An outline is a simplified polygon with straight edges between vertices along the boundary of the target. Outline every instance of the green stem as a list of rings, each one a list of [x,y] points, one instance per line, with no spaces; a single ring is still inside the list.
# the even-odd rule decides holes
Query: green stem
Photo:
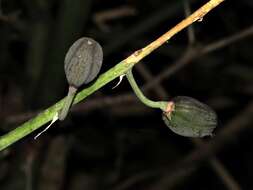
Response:
[[[13,130],[2,136],[0,136],[0,151],[6,148],[12,144],[26,136],[42,126],[48,122],[52,120],[56,113],[60,111],[62,108],[64,104],[66,98],[64,98],[50,107],[43,111],[39,114],[33,118],[27,121]],[[101,74],[99,78],[90,86],[85,89],[84,89],[77,94],[74,99],[73,104],[77,104],[78,103],[99,89],[111,81],[118,77],[122,75],[134,65],[136,63],[130,62],[129,64],[125,59],[118,64],[103,74]]]
[[[70,86],[69,89],[68,94],[65,100],[65,102],[62,109],[60,111],[58,117],[60,121],[63,121],[66,117],[73,102],[74,98],[76,94],[77,88],[76,88],[72,86]]]
[[[130,69],[126,72],[126,76],[132,88],[136,95],[140,100],[142,102],[147,106],[153,108],[162,109],[160,110],[165,111],[167,107],[167,104],[169,103],[162,101],[153,101],[149,99],[146,97],[145,96],[140,89],[137,84],[133,76],[132,72],[132,68]]]

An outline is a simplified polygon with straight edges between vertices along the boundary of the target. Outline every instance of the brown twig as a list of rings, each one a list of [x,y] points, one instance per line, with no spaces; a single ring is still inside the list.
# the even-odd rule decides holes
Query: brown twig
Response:
[[[11,13],[10,13],[6,15],[4,15],[1,11],[0,14],[0,21],[8,23],[13,23],[17,22],[19,16],[21,12],[20,11],[16,11]]]
[[[230,173],[228,172],[227,171],[223,164],[221,164],[221,162],[215,158],[211,158],[210,160],[209,158],[209,162],[211,165],[213,169],[214,167],[214,172],[221,178],[224,184],[227,188],[227,189],[234,190],[240,190],[242,189],[239,185],[234,179]]]
[[[218,50],[229,45],[247,37],[251,36],[253,33],[253,26],[251,26],[233,35],[222,39],[214,43],[209,43],[211,44],[204,46],[206,47],[201,48],[201,54],[206,54],[213,51]]]
[[[241,188],[240,186],[234,178],[225,167],[215,156],[208,158],[208,162],[211,167],[219,178],[220,178],[223,183],[227,188],[227,189],[232,190],[241,190]],[[199,139],[193,139],[192,141],[197,147],[202,145],[203,143],[204,142]]]
[[[136,14],[136,10],[132,7],[128,6],[121,6],[123,7],[119,7],[103,11],[95,13],[95,15],[93,17],[94,22],[100,27],[100,29],[104,30],[105,31],[109,31],[109,26],[105,23],[108,22],[110,20],[115,19],[122,18],[120,17],[132,16]]]
[[[189,41],[189,45],[191,45],[195,43],[195,36],[194,29],[193,25],[189,26],[187,29],[188,39]],[[186,17],[187,17],[191,14],[190,3],[189,5],[189,0],[184,0],[184,8]]]
[[[153,14],[145,16],[147,17],[139,23],[135,24],[130,28],[132,29],[125,30],[116,36],[112,34],[113,38],[108,38],[112,35],[103,35],[103,37],[106,37],[109,42],[110,40],[109,44],[105,46],[105,55],[107,55],[114,52],[127,43],[143,33],[152,29],[158,25],[160,23],[171,17],[179,11],[181,7],[181,2],[177,1],[179,2],[167,3],[163,5],[156,11],[154,10]],[[127,35],[124,34],[128,33],[127,34]]]
[[[188,17],[175,26],[170,30],[164,34],[156,40],[151,43],[147,46],[137,51],[129,57],[127,58],[126,63],[136,63],[148,55],[153,51],[169,40],[172,37],[180,31],[182,30],[191,24],[197,21],[202,21],[203,17],[211,10],[217,6],[225,0],[211,0],[208,2],[192,14]]]

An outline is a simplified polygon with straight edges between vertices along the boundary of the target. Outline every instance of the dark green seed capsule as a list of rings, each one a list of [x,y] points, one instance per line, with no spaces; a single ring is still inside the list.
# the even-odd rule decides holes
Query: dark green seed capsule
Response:
[[[64,67],[67,80],[69,84],[69,90],[67,98],[65,100],[63,107],[60,111],[58,117],[60,121],[65,119],[74,99],[78,87],[79,87],[83,84],[87,84],[95,78],[99,72],[102,64],[103,58],[103,53],[102,48],[99,43],[94,40],[90,38],[84,37],[76,41],[70,48],[67,53],[65,57],[65,63]]]
[[[188,137],[198,137],[211,136],[213,131],[217,125],[217,116],[215,112],[208,106],[202,103],[195,99],[188,97],[180,96],[173,99],[170,103],[171,107],[170,111],[163,113],[163,119],[168,127],[177,134]]]
[[[65,72],[69,85],[77,88],[81,86],[82,84],[86,84],[93,80],[96,77],[100,70],[102,64],[103,58],[103,53],[102,48],[99,44],[99,43],[94,40],[90,38],[84,37],[85,38],[81,38],[74,43],[70,48],[67,53],[65,57],[65,67],[64,65]]]

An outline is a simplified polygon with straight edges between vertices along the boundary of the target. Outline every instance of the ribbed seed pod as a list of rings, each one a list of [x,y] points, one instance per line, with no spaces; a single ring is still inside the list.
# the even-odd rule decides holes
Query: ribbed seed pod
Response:
[[[177,96],[179,97],[173,98],[170,105],[172,106],[171,111],[163,113],[163,119],[168,127],[177,134],[188,137],[198,137],[211,136],[213,131],[217,125],[217,116],[215,112],[208,106],[202,103],[195,99],[189,97],[181,96]]]
[[[76,41],[70,48],[67,53],[65,57],[65,63],[64,67],[66,76],[69,84],[70,86],[74,86],[76,88],[80,87],[82,84],[86,84],[93,80],[96,77],[100,70],[102,64],[103,58],[103,53],[102,48],[99,44],[99,43],[92,39],[91,38],[83,37]]]
[[[103,58],[103,53],[102,48],[99,43],[90,38],[84,37],[76,41],[69,49],[65,57],[64,68],[67,80],[69,84],[69,89],[67,98],[65,100],[63,107],[60,111],[58,115],[59,120],[64,120],[66,117],[71,106],[77,90],[77,88],[84,84],[86,84],[93,80],[97,75],[101,69]]]

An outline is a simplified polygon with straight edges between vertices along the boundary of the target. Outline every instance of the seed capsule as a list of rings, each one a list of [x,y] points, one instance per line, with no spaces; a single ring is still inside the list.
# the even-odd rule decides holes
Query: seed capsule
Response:
[[[67,80],[69,84],[69,89],[67,97],[65,100],[63,107],[60,111],[58,115],[59,120],[64,120],[66,117],[74,99],[78,87],[79,87],[83,84],[87,84],[95,78],[99,72],[102,64],[103,58],[103,53],[102,48],[99,43],[90,38],[84,37],[78,40],[71,46],[66,55],[64,63],[65,63],[64,68]]]
[[[217,116],[215,112],[208,106],[202,103],[195,99],[189,97],[181,96],[172,99],[172,101],[167,104],[171,106],[170,111],[163,113],[163,119],[168,127],[177,134],[188,137],[198,137],[211,136],[213,131],[217,125]]]
[[[80,87],[82,84],[86,84],[93,80],[96,77],[100,70],[102,64],[103,58],[103,53],[102,48],[99,44],[99,43],[92,39],[91,38],[83,37],[76,41],[70,48],[67,53],[65,57],[65,63],[64,67],[66,76],[69,84],[70,86],[74,86],[76,88]]]

